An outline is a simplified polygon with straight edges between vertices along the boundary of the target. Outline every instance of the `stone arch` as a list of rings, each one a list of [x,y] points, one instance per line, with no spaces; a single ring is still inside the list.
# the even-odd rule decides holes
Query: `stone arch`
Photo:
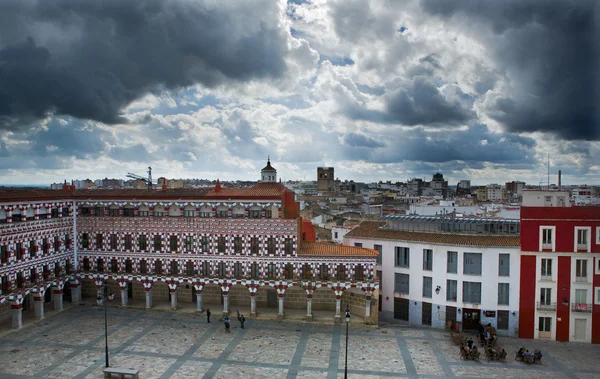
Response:
[[[241,218],[246,216],[246,212],[244,207],[240,205],[237,205],[233,207],[232,212],[233,217]]]
[[[180,207],[175,204],[173,204],[169,207],[168,212],[168,216],[172,217],[176,217],[181,216],[181,212]]]
[[[28,219],[34,217],[35,213],[33,206],[31,206],[26,209],[26,215]]]
[[[141,205],[138,209],[138,214],[142,215],[142,214],[146,215],[149,214],[150,210],[150,207],[147,205]],[[148,212],[146,213],[139,213],[141,212]]]
[[[243,283],[238,283],[234,281],[231,287],[229,292],[230,300],[230,306],[237,306],[249,310],[250,306],[250,293],[247,287]],[[230,313],[235,313],[235,308],[230,309]]]
[[[312,307],[313,311],[324,311],[323,315],[334,317],[335,315],[335,308],[336,304],[335,293],[327,286],[322,287],[316,288],[313,292],[312,303]],[[319,312],[319,317],[321,314]]]
[[[38,214],[40,219],[46,218],[48,213],[49,213],[48,208],[47,208],[44,206],[43,206],[39,208]]]
[[[135,207],[133,205],[129,204],[128,204],[123,207],[123,216],[127,216],[132,217],[134,216],[134,211]]]
[[[7,213],[4,209],[0,209],[0,223],[5,223],[7,219]]]
[[[184,207],[184,215],[187,217],[192,217],[196,216],[196,208],[192,205],[188,205]]]
[[[307,296],[306,291],[302,288],[298,286],[291,286],[286,289],[284,296],[285,300],[284,301],[284,309],[306,309],[306,302]]]
[[[227,205],[221,205],[216,208],[216,213],[217,217],[221,218],[225,218],[228,217],[228,209],[229,209]]]
[[[216,283],[210,283],[208,282],[204,284],[203,292],[203,303],[205,309],[211,309],[211,313],[216,314],[221,312],[223,303],[222,298],[222,292],[220,286]]]
[[[200,216],[203,217],[211,217],[213,214],[213,210],[211,206],[205,205],[200,208]]]

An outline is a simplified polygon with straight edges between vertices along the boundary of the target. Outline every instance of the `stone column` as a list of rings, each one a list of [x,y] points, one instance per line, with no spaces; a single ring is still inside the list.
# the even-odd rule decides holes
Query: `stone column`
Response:
[[[80,284],[76,282],[75,283],[71,282],[70,291],[71,289],[71,298],[73,303],[77,303],[81,301],[79,289],[80,289]]]
[[[148,288],[150,289],[146,289],[146,309],[148,310],[152,308],[152,288]]]
[[[63,309],[63,290],[61,289],[54,289],[53,292],[54,310],[62,311]]]
[[[340,313],[341,307],[341,296],[336,296],[336,305],[335,322],[337,323],[341,322],[341,317]]]
[[[371,315],[371,297],[369,296],[368,295],[366,299],[365,318],[369,318]]]
[[[173,309],[177,309],[178,307],[178,293],[177,289],[170,289],[171,299],[171,308]]]
[[[15,303],[11,303],[12,325],[12,327],[18,329],[22,327],[22,302],[13,302]]]
[[[125,289],[121,289],[121,304],[126,307],[128,304],[128,291],[127,286]]]
[[[312,309],[312,295],[307,295],[307,310],[306,319],[307,321],[311,321],[313,320]]]
[[[251,299],[251,305],[250,316],[252,317],[256,317],[257,314],[256,309],[256,300],[255,293],[251,293],[250,295]]]
[[[223,315],[228,315],[229,313],[229,292],[224,292],[223,295]]]
[[[284,295],[282,294],[280,294],[278,298],[279,303],[279,307],[277,319],[281,320],[282,319],[284,318]]]
[[[45,296],[36,294],[33,298],[34,298],[34,310],[36,319],[43,319],[44,317],[44,297]]]
[[[203,295],[202,291],[196,291],[197,307],[197,311],[199,312],[203,312]]]

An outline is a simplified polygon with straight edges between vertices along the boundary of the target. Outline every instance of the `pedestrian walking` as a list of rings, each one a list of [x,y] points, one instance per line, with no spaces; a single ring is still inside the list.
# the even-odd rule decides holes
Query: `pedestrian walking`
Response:
[[[223,320],[224,322],[225,327],[225,331],[229,333],[230,331],[230,318],[227,316],[225,316]]]
[[[241,325],[241,329],[244,329],[244,324],[246,320],[244,316],[243,317],[243,313],[239,318],[240,323]]]
[[[211,314],[210,309],[207,309],[206,315],[207,317],[207,323],[210,323],[210,318]]]

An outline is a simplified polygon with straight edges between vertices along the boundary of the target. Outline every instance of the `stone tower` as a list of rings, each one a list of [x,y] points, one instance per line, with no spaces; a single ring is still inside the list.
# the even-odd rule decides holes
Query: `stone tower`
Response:
[[[321,193],[334,192],[334,167],[318,167],[317,172],[317,191]]]
[[[277,171],[271,165],[270,161],[270,157],[268,157],[267,165],[261,170],[261,182],[270,182],[275,183],[277,180]]]

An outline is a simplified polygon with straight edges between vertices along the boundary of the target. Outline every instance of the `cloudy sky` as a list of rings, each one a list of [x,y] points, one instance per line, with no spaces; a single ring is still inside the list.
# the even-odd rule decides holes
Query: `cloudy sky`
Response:
[[[552,174],[562,168],[565,183],[600,184],[600,7],[595,0],[466,0],[340,1],[116,0],[92,1],[69,0],[1,0],[0,5],[0,184],[57,182],[62,180],[108,177],[124,178],[129,170],[142,174],[150,164],[155,176],[257,180],[268,154],[283,180],[316,179],[316,166],[334,166],[339,179],[403,181],[412,177],[429,178],[438,170],[454,183],[462,178],[480,184],[522,179],[534,185],[546,179],[546,164],[549,156]]]

